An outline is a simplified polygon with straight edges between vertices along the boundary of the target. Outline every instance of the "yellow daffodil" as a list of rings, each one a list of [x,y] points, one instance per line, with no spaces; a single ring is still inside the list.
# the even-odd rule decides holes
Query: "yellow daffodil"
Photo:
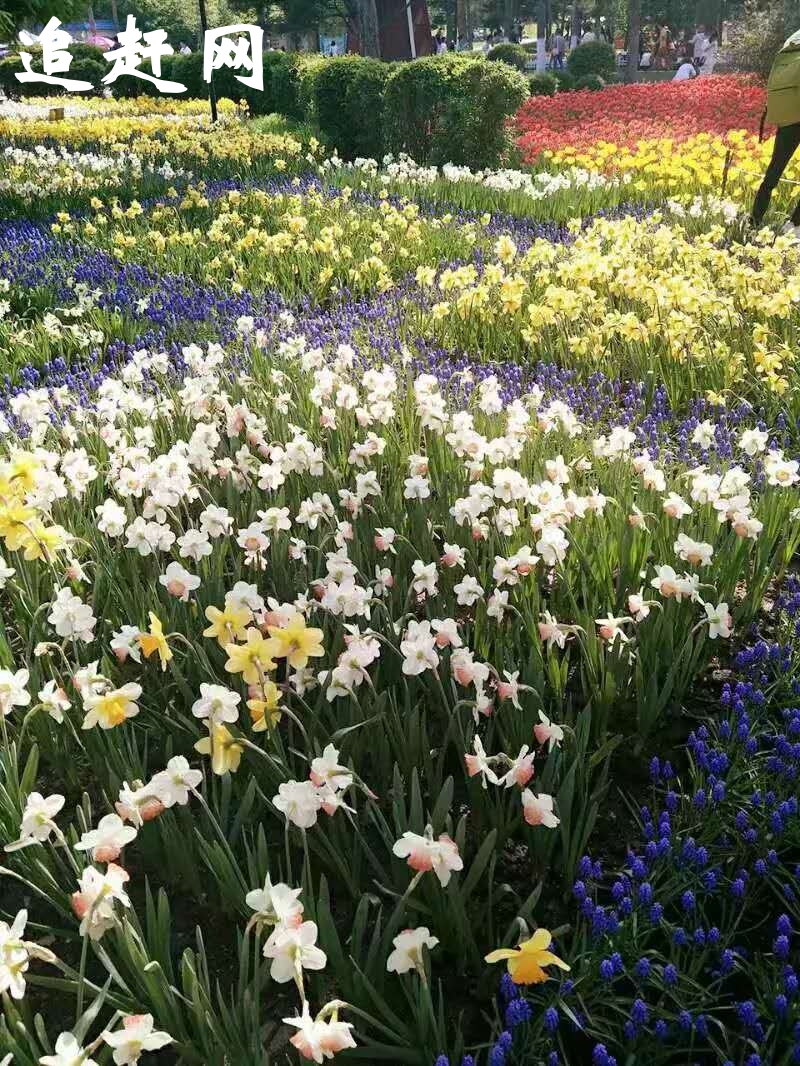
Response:
[[[307,666],[309,658],[316,658],[324,655],[324,648],[321,642],[323,633],[320,629],[307,627],[304,616],[296,611],[284,626],[268,626],[270,638],[266,643],[270,655],[276,658],[286,658],[290,666],[295,669],[302,669]]]
[[[251,716],[254,732],[260,732],[273,727],[279,722],[282,714],[280,707],[280,691],[272,681],[267,680],[263,686],[263,692],[261,697],[248,700],[247,705]]]
[[[276,664],[271,657],[270,641],[264,638],[260,631],[255,628],[251,628],[246,631],[246,643],[240,645],[232,642],[225,645],[225,650],[228,656],[225,666],[226,671],[230,673],[241,673],[245,682],[249,685],[256,685],[262,682],[264,674],[274,669]]]
[[[212,773],[219,775],[236,772],[240,764],[243,748],[224,725],[218,723],[213,726],[209,735],[195,743],[194,749],[199,753],[211,756]]]
[[[548,950],[552,941],[552,934],[547,930],[540,927],[531,938],[523,942],[516,948],[500,948],[487,954],[485,961],[491,963],[507,960],[509,973],[515,984],[534,984],[544,982],[548,977],[543,968],[554,965],[565,971],[569,971],[570,967]]]
[[[253,618],[252,612],[246,606],[227,604],[222,610],[213,606],[206,607],[205,616],[211,625],[202,632],[204,637],[216,639],[222,647],[238,640],[246,639],[247,626],[252,622]]]
[[[168,663],[173,657],[173,653],[163,632],[163,627],[161,622],[153,612],[149,612],[150,627],[148,633],[139,633],[139,644],[145,658],[149,658],[154,652],[158,654],[162,668],[165,672]]]

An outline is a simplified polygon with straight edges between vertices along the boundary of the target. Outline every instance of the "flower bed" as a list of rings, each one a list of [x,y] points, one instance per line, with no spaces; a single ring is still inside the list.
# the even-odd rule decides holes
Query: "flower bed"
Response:
[[[788,238],[734,240],[744,187],[712,199],[687,186],[659,211],[626,203],[627,183],[570,176],[552,183],[515,176],[324,162],[315,144],[253,163],[237,151],[202,162],[203,130],[180,142],[174,188],[150,187],[153,144],[130,136],[121,167],[91,162],[99,147],[81,124],[54,194],[74,197],[54,218],[32,222],[20,196],[0,230],[0,364],[7,375],[0,408],[0,794],[5,914],[0,925],[1,1055],[26,1066],[87,1062],[278,1063],[300,1059],[411,1063],[609,1063],[627,1054],[667,1062],[791,1062],[796,1018],[796,663],[791,641],[799,596],[790,572],[800,540],[796,374],[796,247]],[[6,167],[29,167],[35,155],[9,155]],[[253,135],[246,125],[231,132],[240,147]],[[122,186],[92,190],[92,174]],[[570,198],[595,210],[569,214]]]
[[[752,80],[717,74],[683,83],[647,83],[611,86],[601,92],[585,91],[558,94],[551,98],[532,97],[522,105],[516,119],[519,132],[519,146],[527,159],[534,160],[543,152],[559,153],[567,149],[582,152],[601,142],[632,150],[641,141],[666,139],[681,142],[701,133],[723,135],[734,129],[757,134],[766,102],[765,89]]]

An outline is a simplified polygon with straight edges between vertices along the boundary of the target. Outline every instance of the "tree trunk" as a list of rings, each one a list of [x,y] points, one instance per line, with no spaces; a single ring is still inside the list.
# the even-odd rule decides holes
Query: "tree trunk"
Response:
[[[360,35],[362,54],[369,57],[380,58],[380,42],[376,0],[359,0],[359,13]]]
[[[465,50],[471,50],[472,46],[472,32],[469,5],[469,0],[456,0],[456,36],[460,49]]]
[[[111,13],[113,25],[115,30],[119,30],[119,20],[118,13],[117,0],[111,0]]]
[[[577,0],[573,0],[571,15],[570,30],[570,50],[574,49],[579,43],[581,34],[582,22],[582,10]]]
[[[513,0],[504,0],[503,11],[503,31],[506,38],[509,41],[513,40],[515,4]]]
[[[641,0],[628,0],[628,55],[624,81],[631,83],[636,81],[639,64],[639,50],[641,30]]]
[[[536,69],[537,73],[541,73],[545,71],[547,66],[546,41],[547,23],[547,0],[539,0],[536,19],[537,21],[537,39],[536,62]]]

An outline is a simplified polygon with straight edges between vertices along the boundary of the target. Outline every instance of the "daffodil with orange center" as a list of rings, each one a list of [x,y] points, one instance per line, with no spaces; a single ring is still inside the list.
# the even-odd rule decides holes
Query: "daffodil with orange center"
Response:
[[[246,643],[242,644],[229,643],[224,646],[228,657],[224,668],[230,673],[241,673],[245,682],[249,685],[257,685],[263,682],[263,674],[275,668],[275,664],[270,654],[271,650],[269,646],[272,642],[264,638],[260,631],[255,628],[251,628],[246,631]]]
[[[156,652],[161,662],[162,670],[166,670],[167,664],[173,657],[173,653],[169,646],[167,639],[163,631],[163,624],[153,612],[149,612],[150,627],[148,633],[140,633],[138,640],[141,651],[147,659]]]
[[[570,967],[548,950],[552,941],[552,934],[547,930],[540,927],[531,938],[519,944],[518,948],[500,948],[488,954],[485,961],[491,963],[507,960],[508,971],[515,984],[535,984],[544,982],[548,977],[544,967],[554,965],[565,971],[569,971]]]
[[[320,629],[307,627],[302,613],[297,612],[290,617],[284,626],[268,626],[270,638],[267,642],[270,654],[276,658],[286,658],[290,666],[295,669],[303,669],[307,666],[309,658],[316,658],[324,655],[324,648],[321,642],[323,633]]]

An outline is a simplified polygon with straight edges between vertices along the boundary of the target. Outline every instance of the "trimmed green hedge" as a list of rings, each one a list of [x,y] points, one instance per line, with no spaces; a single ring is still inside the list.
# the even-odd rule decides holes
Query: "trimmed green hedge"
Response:
[[[598,75],[607,79],[614,75],[616,71],[616,59],[615,52],[612,46],[604,42],[588,42],[577,47],[570,54],[567,61],[567,66],[570,73],[574,78],[578,79],[590,74]]]
[[[108,72],[110,65],[104,60],[102,50],[95,46],[82,43],[74,43],[68,48],[73,58],[68,71],[60,76],[77,80],[91,81],[95,92],[102,90],[101,80]],[[0,87],[10,99],[19,99],[25,97],[35,97],[61,95],[67,91],[58,86],[41,83],[22,83],[17,80],[16,75],[25,71],[21,58],[15,54],[0,60]],[[31,66],[34,71],[42,71],[42,48],[36,44],[23,49],[32,56]],[[92,95],[89,90],[78,95]]]
[[[537,96],[546,96],[551,97],[555,95],[559,88],[559,83],[552,73],[544,72],[534,74],[529,77],[529,87],[530,95]]]
[[[493,166],[502,160],[511,144],[506,123],[528,95],[527,78],[504,63],[492,63],[480,58],[451,54],[398,65],[386,83],[384,121],[388,151],[395,153],[406,152],[419,162],[441,163],[450,162],[480,167]]]
[[[384,151],[384,91],[392,69],[391,65],[377,60],[355,56],[343,56],[325,60],[313,73],[313,91],[316,121],[324,140],[338,151],[343,158],[350,160],[360,156],[380,158]]]
[[[501,43],[491,48],[487,55],[487,59],[491,61],[501,61],[521,71],[525,70],[527,64],[533,57],[523,46],[510,43]]]

